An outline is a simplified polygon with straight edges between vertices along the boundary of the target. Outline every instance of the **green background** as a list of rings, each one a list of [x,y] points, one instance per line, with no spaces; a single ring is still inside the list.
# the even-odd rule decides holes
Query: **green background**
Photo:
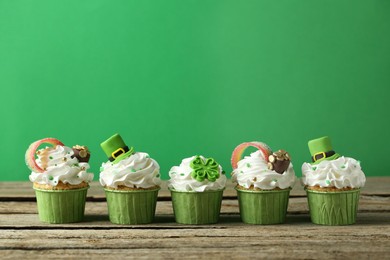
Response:
[[[69,146],[80,144],[88,145],[92,151],[91,166],[97,180],[101,163],[108,160],[98,144],[117,132],[138,151],[146,151],[160,163],[162,175],[166,179],[171,166],[178,165],[183,158],[198,154],[215,158],[229,174],[231,151],[241,142],[256,140],[265,142],[275,149],[283,148],[290,152],[297,175],[301,177],[301,163],[311,160],[306,141],[329,134],[336,152],[361,160],[364,172],[369,176],[388,175],[386,164],[378,164],[387,156],[389,147],[390,41],[390,1],[345,0],[323,1],[304,0],[252,1],[208,0],[124,1],[80,0],[54,1],[0,0],[0,26],[1,142],[0,157],[3,161],[0,181],[28,180],[29,171],[24,162],[24,153],[31,142],[46,137],[56,137]]]

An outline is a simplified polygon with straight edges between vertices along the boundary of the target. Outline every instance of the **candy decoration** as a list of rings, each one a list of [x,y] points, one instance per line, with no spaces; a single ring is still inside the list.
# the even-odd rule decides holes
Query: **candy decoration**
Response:
[[[268,158],[268,169],[276,171],[276,172],[281,174],[285,172],[288,168],[290,164],[290,159],[291,161],[290,155],[284,150],[279,150],[279,151],[272,153]]]
[[[53,146],[54,147],[58,145],[63,146],[65,145],[60,141],[54,138],[45,138],[35,142],[30,145],[25,154],[25,160],[26,164],[32,171],[37,172],[44,172],[44,169],[43,169],[36,163],[35,156],[36,151],[40,145],[45,144],[49,144]]]
[[[252,142],[246,142],[239,145],[234,149],[231,159],[231,163],[234,170],[235,168],[236,170],[238,161],[241,160],[242,155],[247,148],[250,147],[254,147],[258,149],[262,152],[264,159],[268,162],[269,155],[273,153],[270,147],[264,143],[255,141]]]
[[[220,177],[219,170],[219,164],[212,158],[206,158],[204,162],[200,156],[197,156],[191,161],[190,166],[193,170],[191,173],[191,177],[195,179],[199,182],[203,182],[206,178],[207,179],[212,182],[214,182]]]
[[[72,147],[72,149],[74,153],[72,157],[72,158],[76,157],[77,158],[79,162],[84,162],[88,163],[90,158],[90,153],[88,147],[84,146],[76,145]]]

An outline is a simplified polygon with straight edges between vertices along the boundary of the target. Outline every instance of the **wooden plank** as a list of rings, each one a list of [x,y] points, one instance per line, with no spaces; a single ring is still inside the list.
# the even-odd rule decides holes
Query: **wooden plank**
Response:
[[[214,241],[210,241],[216,246],[212,248],[185,247],[159,248],[130,248],[102,249],[98,248],[92,249],[56,249],[38,249],[34,250],[26,249],[1,250],[2,259],[104,259],[206,259],[388,259],[389,250],[383,246],[376,244],[367,248],[365,243],[360,241],[350,241],[344,246],[328,242],[324,243],[315,240],[313,241],[296,241],[289,243],[281,243],[280,246],[275,246],[276,242],[266,244],[253,242],[247,246],[237,247],[228,247],[228,244],[221,247]],[[188,243],[194,242],[189,239]],[[299,243],[307,243],[302,245]]]
[[[266,225],[249,225],[242,223],[238,214],[221,214],[218,224],[208,225],[196,225],[196,226],[177,224],[174,219],[173,215],[156,215],[154,222],[150,224],[140,225],[118,225],[110,223],[107,215],[85,215],[84,222],[64,224],[51,224],[41,223],[36,214],[10,214],[6,215],[0,214],[0,230],[15,229],[19,230],[28,229],[74,229],[78,230],[91,229],[99,230],[108,229],[186,229],[190,228],[201,229],[217,229],[221,228],[228,229],[238,226],[250,227],[254,230],[261,229]],[[390,226],[390,212],[370,213],[372,212],[362,212],[358,214],[356,224],[349,227],[353,228],[359,226],[369,226],[375,228],[385,226]],[[331,227],[315,225],[311,223],[309,214],[287,214],[286,221],[284,224],[276,225],[269,225],[278,228],[286,225],[296,229],[302,226],[309,226],[315,229],[329,228]],[[371,230],[367,229],[368,236]]]
[[[29,258],[90,258],[95,257],[124,258],[169,258],[173,259],[194,258],[275,258],[279,259],[336,258],[359,259],[363,258],[386,259],[390,252],[390,177],[368,178],[366,187],[361,193],[357,223],[349,226],[323,226],[312,224],[308,212],[307,200],[301,186],[296,186],[291,194],[286,223],[279,225],[247,225],[240,221],[238,204],[232,182],[227,187],[222,205],[220,220],[217,224],[192,226],[175,224],[169,191],[163,186],[157,205],[155,223],[144,225],[116,225],[108,222],[107,207],[102,189],[96,181],[92,185],[86,206],[86,214],[84,222],[68,224],[49,224],[41,223],[38,218],[34,193],[29,182],[11,183],[0,183],[0,253],[2,259]]]
[[[366,196],[360,196],[358,212],[390,212],[390,197]],[[4,202],[0,202],[0,214],[37,214],[37,207],[36,202],[23,202],[8,201]],[[298,197],[299,198],[290,198],[289,203],[288,212],[294,214],[308,213],[308,208],[307,199]],[[87,202],[85,210],[86,214],[107,214],[107,206],[106,202]],[[234,214],[238,214],[239,212],[238,201],[233,199],[229,200],[224,199],[222,203],[221,213]],[[165,215],[172,215],[173,213],[172,205],[170,201],[158,201],[156,209],[156,214]]]
[[[32,188],[32,182],[0,182],[0,200],[9,199],[21,200],[27,198],[34,199],[35,197],[34,191]],[[390,196],[390,177],[369,177],[367,179],[366,186],[362,189],[361,194],[365,195]],[[105,198],[104,192],[99,182],[95,181],[90,184],[91,187],[88,192],[88,200],[104,200]],[[293,197],[298,197],[305,196],[305,192],[302,187],[299,180],[298,180],[290,194],[292,198]],[[224,198],[236,198],[236,192],[234,189],[234,185],[229,179],[226,188],[224,192]],[[159,199],[162,200],[170,199],[170,194],[167,188],[166,181],[164,181],[161,189],[159,193]]]
[[[307,216],[291,216],[295,224],[260,226],[246,225],[239,223],[219,224],[210,228],[205,226],[199,227],[179,225],[175,228],[154,226],[138,228],[123,226],[99,230],[87,229],[38,229],[34,227],[27,230],[1,230],[0,235],[0,251],[3,258],[32,257],[36,256],[45,257],[100,257],[105,256],[114,257],[183,258],[261,258],[294,258],[298,259],[317,258],[345,258],[349,259],[376,258],[386,259],[390,250],[390,213],[382,213],[380,218],[376,213],[362,213],[356,225],[332,227],[314,225],[306,222]]]
[[[14,218],[9,218],[9,216],[17,214],[22,215],[37,214],[37,207],[35,202],[20,202],[9,201],[5,202],[0,202],[0,226],[14,226],[16,227],[32,225],[37,226],[44,226],[48,224],[39,223],[37,215],[23,219],[23,216],[19,216],[18,218],[23,220],[16,222]],[[106,202],[87,202],[85,212],[86,215],[85,222],[92,222],[90,223],[85,223],[85,225],[99,227],[102,223],[109,224],[107,206]],[[359,212],[390,212],[390,197],[361,196],[359,203]],[[174,222],[172,205],[170,201],[158,201],[156,209],[156,215],[162,218],[163,223],[167,223],[167,221]],[[288,214],[307,214],[309,210],[308,209],[307,199],[299,197],[297,198],[290,198],[288,210]],[[239,208],[237,200],[223,200],[221,210],[221,215],[239,215]],[[95,220],[99,220],[98,224]],[[79,226],[83,224],[76,224]]]

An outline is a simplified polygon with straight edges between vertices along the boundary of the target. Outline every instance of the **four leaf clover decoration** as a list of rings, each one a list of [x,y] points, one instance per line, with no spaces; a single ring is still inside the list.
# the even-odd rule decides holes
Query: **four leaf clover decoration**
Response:
[[[193,170],[191,173],[192,178],[196,179],[197,181],[201,182],[207,179],[212,182],[215,182],[219,177],[220,176],[219,171],[219,164],[212,158],[207,158],[204,160],[199,156],[197,156],[191,161],[190,166]]]

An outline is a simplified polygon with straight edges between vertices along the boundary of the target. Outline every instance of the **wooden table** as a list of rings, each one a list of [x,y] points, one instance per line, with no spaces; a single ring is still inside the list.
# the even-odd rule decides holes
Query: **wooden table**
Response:
[[[277,258],[282,259],[289,258],[302,259],[325,258],[372,259],[390,259],[390,177],[373,177],[368,179],[366,186],[361,193],[357,223],[350,226],[323,226],[312,224],[309,217],[306,196],[299,182],[291,192],[286,224],[268,226],[243,224],[240,220],[236,194],[231,183],[225,191],[219,224],[194,226],[175,224],[169,191],[164,186],[160,192],[156,213],[155,223],[146,225],[132,226],[115,225],[109,223],[104,193],[98,183],[92,183],[88,195],[84,222],[71,224],[45,224],[38,221],[35,196],[30,182],[0,182],[0,259],[43,258],[99,258],[108,257],[117,258],[121,257],[132,258],[228,258]]]

